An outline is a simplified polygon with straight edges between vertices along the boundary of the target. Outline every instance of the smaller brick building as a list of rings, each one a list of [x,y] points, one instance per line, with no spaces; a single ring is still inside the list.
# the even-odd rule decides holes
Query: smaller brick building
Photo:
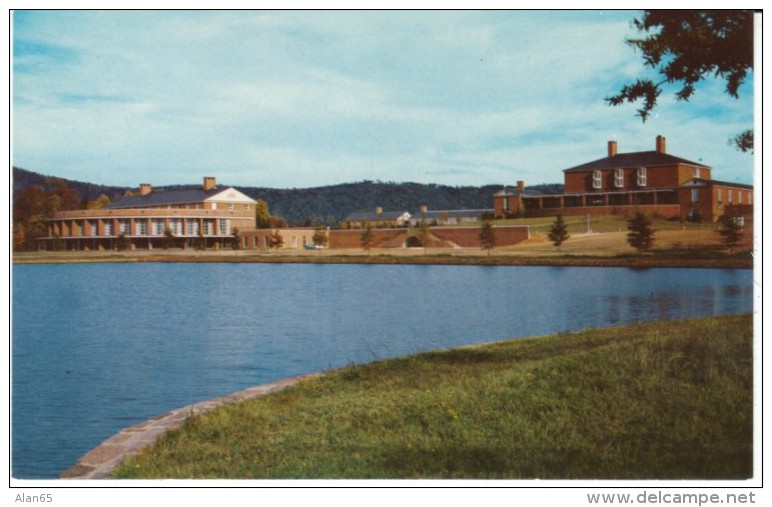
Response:
[[[618,153],[616,141],[609,141],[606,157],[564,170],[564,194],[550,195],[529,193],[522,182],[518,182],[518,190],[504,190],[494,195],[494,217],[499,218],[516,215],[534,216],[577,215],[616,215],[639,211],[668,218],[699,219],[714,222],[726,213],[735,216],[751,216],[753,203],[753,187],[749,185],[712,180],[710,166],[667,154],[665,137],[657,136],[654,151]]]

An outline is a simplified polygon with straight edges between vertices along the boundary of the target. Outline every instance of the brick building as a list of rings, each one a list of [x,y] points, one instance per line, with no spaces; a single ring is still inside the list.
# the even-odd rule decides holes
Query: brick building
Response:
[[[732,216],[752,216],[753,186],[712,180],[710,166],[671,155],[666,152],[666,139],[658,135],[654,151],[618,153],[616,141],[609,141],[606,157],[564,170],[564,194],[548,195],[528,192],[523,182],[518,182],[518,190],[504,190],[494,195],[494,214],[496,218],[511,216],[599,215],[615,215],[639,211],[668,218],[699,219],[714,222],[726,213]]]
[[[201,188],[154,192],[150,184],[141,184],[137,195],[127,196],[98,210],[81,210],[57,212],[53,218],[47,222],[47,235],[39,239],[41,250],[58,248],[84,250],[103,250],[116,248],[119,237],[127,239],[129,248],[157,248],[162,246],[220,248],[230,245],[236,229],[249,229],[255,226],[256,201],[232,187],[218,188],[214,177],[205,177]]]

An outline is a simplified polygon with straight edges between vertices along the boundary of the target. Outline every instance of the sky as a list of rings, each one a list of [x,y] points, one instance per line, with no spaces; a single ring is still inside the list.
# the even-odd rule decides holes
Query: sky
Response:
[[[281,188],[304,188],[367,180],[462,185],[563,183],[562,170],[606,156],[608,140],[617,140],[619,153],[654,150],[656,135],[666,136],[668,153],[711,166],[714,180],[753,183],[753,156],[730,147],[729,139],[754,125],[753,77],[741,87],[739,100],[726,95],[723,81],[706,80],[688,104],[674,100],[675,88],[666,88],[651,118],[644,123],[635,114],[636,104],[611,107],[603,100],[637,78],[648,75],[639,56],[624,40],[638,34],[631,22],[640,11],[325,11],[40,11],[14,11],[12,19],[12,165],[48,175],[107,185],[131,186],[199,183],[203,176],[215,176],[220,184]]]

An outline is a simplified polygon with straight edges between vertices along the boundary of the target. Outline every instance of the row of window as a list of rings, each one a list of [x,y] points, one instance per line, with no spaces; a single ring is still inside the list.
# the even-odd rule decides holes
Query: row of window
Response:
[[[748,191],[744,194],[740,189],[736,190],[737,194],[737,204],[753,204],[753,193]],[[734,204],[733,200],[734,196],[733,189],[727,189],[727,200],[728,204]],[[717,190],[717,202],[722,203],[723,201],[723,189],[719,187]]]
[[[147,220],[136,220],[134,235],[143,236],[148,235],[148,229],[153,236],[162,236],[166,234],[167,227],[174,236],[189,235],[197,236],[201,234],[201,225],[198,219],[190,219],[174,218],[169,220],[161,219],[151,219],[149,230]],[[81,221],[77,226],[78,234],[83,237],[88,227],[90,236],[98,236],[98,226],[96,222],[91,222],[87,225]],[[129,219],[118,219],[118,234],[131,235],[131,228]],[[203,224],[203,235],[215,235],[215,219],[204,219]],[[231,224],[230,219],[219,219],[219,235],[231,235]],[[106,220],[102,231],[104,236],[116,236],[114,220]]]
[[[636,178],[637,186],[644,187],[647,185],[647,167],[640,167],[636,169]],[[602,170],[594,170],[592,174],[592,183],[593,189],[600,189],[603,187],[602,174]],[[617,188],[624,188],[624,169],[615,169],[614,174],[614,186]]]
[[[192,204],[168,205],[165,206],[165,209],[202,209],[203,207],[202,203],[194,203]],[[223,206],[219,209],[226,209],[229,211],[235,211],[237,206],[236,204],[232,203],[219,203]],[[242,209],[248,211],[252,210],[251,204],[243,204],[238,206]],[[216,210],[218,209],[218,202],[211,202],[211,209]]]

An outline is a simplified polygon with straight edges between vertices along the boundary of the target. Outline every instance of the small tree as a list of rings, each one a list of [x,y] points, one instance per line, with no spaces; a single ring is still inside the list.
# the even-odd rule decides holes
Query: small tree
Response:
[[[327,246],[328,240],[326,232],[323,227],[316,228],[312,238],[314,245],[321,247]]]
[[[567,227],[562,217],[562,215],[558,215],[555,221],[552,225],[549,231],[548,236],[550,240],[558,249],[558,251],[561,251],[561,246],[570,236],[567,231]]]
[[[117,237],[116,242],[116,246],[117,250],[122,251],[126,250],[130,248],[130,240],[126,237],[125,233],[122,233]]]
[[[231,242],[231,248],[234,250],[239,250],[241,247],[241,239],[239,235],[239,229],[235,227],[232,231]]]
[[[255,206],[256,210],[255,219],[255,226],[259,229],[263,229],[270,228],[270,213],[269,209],[268,204],[265,200],[258,199]]]
[[[430,240],[430,234],[431,236],[429,225],[423,220],[420,225],[420,236],[424,251],[425,256],[427,252],[427,246]]]
[[[629,244],[640,252],[644,252],[650,250],[653,245],[655,230],[651,228],[651,222],[644,213],[639,211],[635,214],[633,218],[628,221],[628,231],[627,238]]]
[[[162,249],[167,249],[173,247],[175,243],[175,237],[173,232],[170,227],[166,227],[164,233],[164,237],[161,243]]]
[[[268,238],[268,244],[269,248],[273,249],[277,249],[283,247],[284,243],[284,238],[279,230],[273,230]]]
[[[370,249],[374,240],[374,234],[371,227],[369,223],[366,223],[364,230],[360,234],[360,244],[365,251],[369,252]]]
[[[729,248],[730,252],[738,245],[743,235],[743,230],[736,219],[725,214],[722,218],[720,227],[719,227],[718,231],[721,237],[722,244]]]
[[[202,231],[196,240],[195,245],[196,250],[206,250],[206,239]]]
[[[493,227],[491,220],[484,220],[480,230],[479,237],[482,247],[488,251],[488,256],[490,256],[491,250],[495,247],[496,243],[496,233]]]

